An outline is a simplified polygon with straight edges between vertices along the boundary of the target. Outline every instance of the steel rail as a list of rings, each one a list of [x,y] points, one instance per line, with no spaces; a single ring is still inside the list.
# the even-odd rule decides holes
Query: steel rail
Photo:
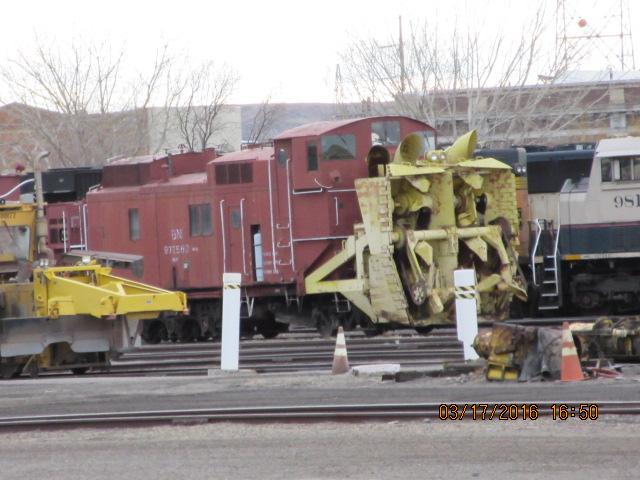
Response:
[[[137,425],[160,423],[250,422],[279,422],[286,421],[309,422],[334,421],[371,421],[395,419],[401,420],[432,419],[439,419],[441,403],[372,403],[368,404],[343,404],[231,407],[200,409],[189,409],[111,412],[0,417],[0,428],[18,429],[52,427],[61,427],[65,428],[82,426]],[[552,405],[564,404],[570,407],[577,407],[581,404],[598,404],[600,415],[640,415],[640,401],[566,401],[559,401],[525,402],[538,407],[538,416],[549,417],[552,413]],[[503,405],[523,404],[521,401],[487,402],[475,401],[472,403],[487,404],[487,411],[492,411],[494,406]],[[445,405],[455,403],[459,404],[471,402],[449,402]],[[471,420],[473,416],[469,415],[462,419]],[[510,421],[528,421],[518,419]]]

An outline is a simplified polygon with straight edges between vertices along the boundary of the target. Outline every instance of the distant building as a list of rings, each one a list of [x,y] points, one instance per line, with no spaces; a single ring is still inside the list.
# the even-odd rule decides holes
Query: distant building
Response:
[[[440,143],[449,143],[473,126],[479,129],[479,140],[484,144],[491,147],[509,146],[513,143],[547,145],[596,142],[601,138],[631,135],[640,137],[640,72],[570,72],[557,83],[513,88],[490,88],[479,90],[438,91],[424,100],[429,102],[431,120],[393,103],[352,103],[341,105],[341,110],[351,113],[347,116],[367,116],[375,114],[398,114],[411,115],[434,126],[438,131]],[[338,118],[336,105],[319,103],[292,104],[285,104],[285,112],[272,127],[277,133],[304,123]],[[243,132],[246,136],[258,105],[242,105]],[[412,104],[411,96],[406,96],[407,103]]]
[[[17,163],[26,164],[36,151],[50,150],[49,167],[60,167],[101,165],[111,158],[134,156],[176,150],[185,143],[181,134],[175,109],[152,108],[102,114],[68,115],[41,109],[18,103],[13,103],[0,107],[0,171],[11,171]],[[224,106],[217,120],[218,126],[207,144],[223,151],[239,150],[241,142],[241,112],[239,106]]]
[[[444,105],[440,108],[435,127],[442,142],[449,142],[469,130],[469,98],[474,98],[476,110],[474,115],[485,123],[480,126],[480,142],[497,147],[512,143],[512,139],[517,138],[519,144],[540,144],[549,145],[594,142],[607,137],[640,136],[640,79],[627,80],[566,83],[526,87],[516,90],[500,89],[487,89],[471,92],[458,92],[454,102],[447,98],[448,105],[454,104],[456,108],[451,114],[445,110]],[[500,107],[492,111],[492,101],[498,96],[503,98]],[[436,99],[434,104],[443,103],[444,99]],[[531,109],[524,113],[520,109]]]

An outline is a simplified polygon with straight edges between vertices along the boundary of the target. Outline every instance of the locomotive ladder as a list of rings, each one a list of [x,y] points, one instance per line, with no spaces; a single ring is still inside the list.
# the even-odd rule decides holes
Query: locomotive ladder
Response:
[[[553,230],[553,222],[542,219],[534,219],[533,222],[536,228],[536,235],[534,244],[531,254],[531,262],[533,282],[535,286],[539,288],[540,295],[538,310],[558,310],[562,304],[560,276],[559,248],[560,228],[559,222],[557,229]],[[542,256],[542,272],[541,279],[537,278],[536,258]]]

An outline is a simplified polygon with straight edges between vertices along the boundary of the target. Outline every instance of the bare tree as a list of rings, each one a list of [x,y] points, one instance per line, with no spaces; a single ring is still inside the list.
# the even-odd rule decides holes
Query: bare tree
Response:
[[[542,2],[535,12],[520,29],[520,36],[515,39],[474,22],[481,27],[462,26],[457,22],[444,33],[438,23],[428,20],[411,26],[408,38],[389,39],[384,47],[373,38],[359,39],[342,54],[346,83],[356,98],[365,99],[377,113],[401,113],[421,119],[435,126],[445,137],[454,138],[468,129],[478,128],[481,138],[498,145],[507,145],[544,137],[546,133],[576,123],[590,103],[598,103],[606,93],[593,97],[587,89],[575,88],[569,93],[559,88],[568,68],[577,65],[586,52],[577,48],[565,50],[559,56],[545,41],[547,20]]]
[[[13,118],[21,124],[21,131],[34,148],[44,148],[52,151],[52,163],[59,166],[96,165],[115,155],[134,155],[148,152],[153,149],[149,144],[147,109],[159,100],[165,102],[173,100],[167,88],[172,61],[166,46],[161,47],[148,71],[126,76],[122,73],[126,63],[124,47],[113,51],[109,45],[75,41],[66,48],[54,46],[37,39],[33,49],[20,50],[0,68],[0,79],[12,100],[18,100],[10,107]]]
[[[179,131],[187,148],[192,151],[206,149],[209,145],[213,135],[225,127],[220,114],[236,85],[238,78],[237,74],[226,65],[219,68],[211,61],[207,61],[185,75],[178,89],[176,114]]]
[[[284,106],[281,104],[275,104],[271,102],[272,94],[269,94],[263,102],[259,104],[251,123],[248,136],[246,140],[249,144],[255,144],[263,142],[271,138],[274,134],[274,128],[276,124],[282,117],[284,113]]]

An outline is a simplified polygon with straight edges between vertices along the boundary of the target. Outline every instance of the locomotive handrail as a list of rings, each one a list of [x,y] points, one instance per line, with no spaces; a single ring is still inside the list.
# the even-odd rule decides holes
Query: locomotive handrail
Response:
[[[557,257],[559,253],[559,242],[561,227],[560,206],[560,202],[558,202],[557,221],[557,225],[556,236],[554,246],[554,257],[556,257],[556,263],[557,261]]]
[[[537,251],[539,246],[540,240],[542,233],[542,228],[540,224],[540,220],[536,217],[532,222],[536,228],[536,236],[533,247],[531,251],[530,258],[532,273],[532,278],[534,286],[539,286],[536,276],[536,272],[535,259]]]

